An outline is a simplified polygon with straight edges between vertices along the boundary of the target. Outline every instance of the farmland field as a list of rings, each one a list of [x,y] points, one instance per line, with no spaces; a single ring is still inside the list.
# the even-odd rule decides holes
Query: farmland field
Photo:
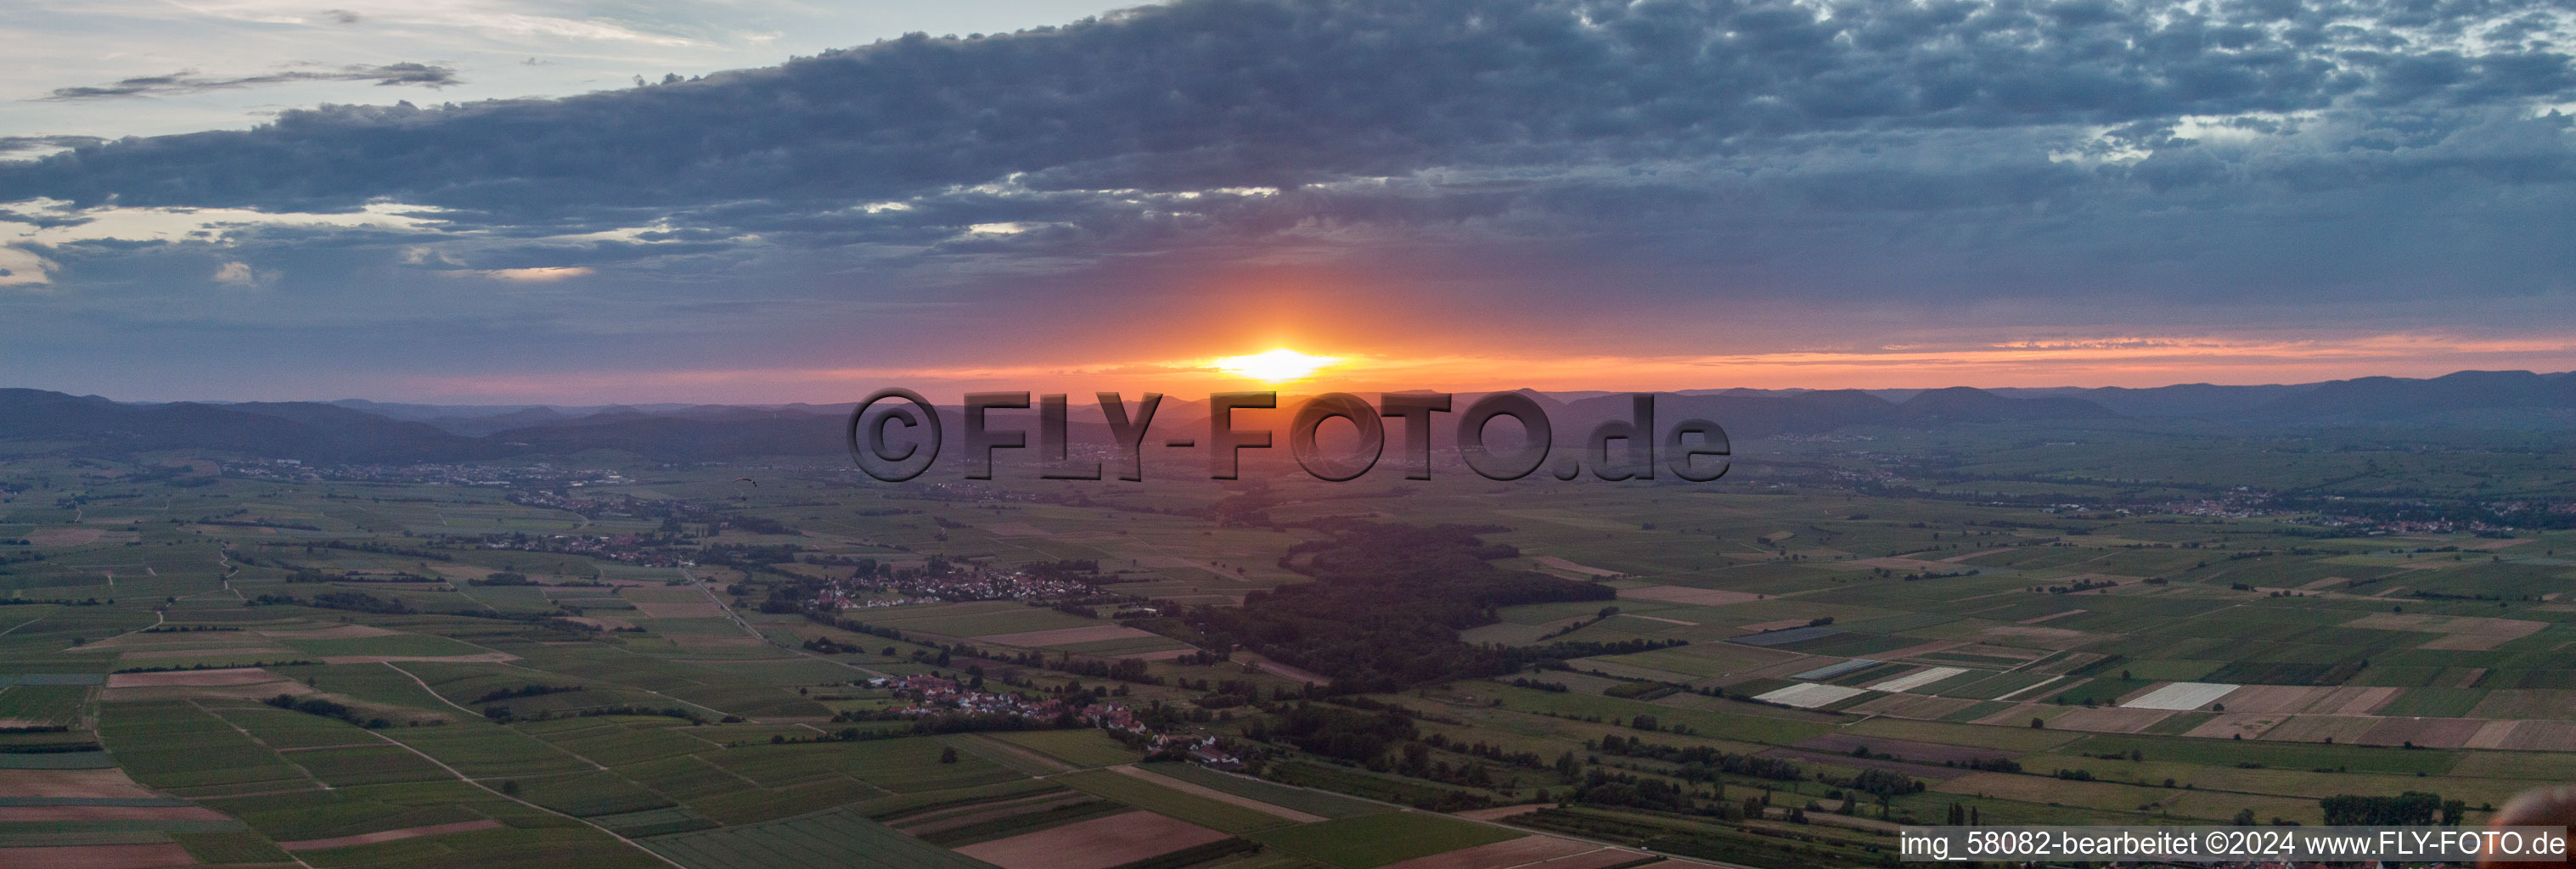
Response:
[[[985,864],[930,845],[845,812],[828,812],[806,817],[727,829],[663,837],[653,840],[648,847],[690,869],[764,869],[788,866],[869,865],[900,869],[990,869]]]
[[[1195,765],[1160,763],[1141,767],[1157,774],[1216,790],[1328,818],[1346,817],[1383,811],[1385,807],[1323,792],[1285,787],[1263,781],[1211,771]]]
[[[1283,851],[1347,869],[1367,869],[1409,859],[1516,838],[1524,833],[1440,817],[1407,812],[1389,812],[1357,816],[1253,835],[1255,839]]]
[[[1813,465],[1746,467],[1760,491],[1649,486],[1441,488],[1103,488],[1084,506],[1008,481],[964,490],[853,487],[843,471],[625,467],[635,500],[564,510],[562,490],[325,479],[292,485],[242,472],[186,488],[80,477],[60,458],[0,474],[25,489],[0,511],[0,543],[0,593],[52,602],[0,606],[0,790],[46,813],[130,811],[170,816],[0,830],[0,849],[52,841],[178,848],[204,862],[302,860],[318,869],[463,865],[765,867],[880,865],[957,869],[1030,862],[1087,841],[1174,869],[1369,869],[1549,831],[1719,859],[1751,853],[1806,866],[1755,831],[1793,828],[1834,859],[1885,851],[1880,823],[1938,822],[1954,805],[1992,824],[2322,821],[2321,796],[2435,791],[2476,824],[2516,793],[2576,776],[2576,602],[2576,539],[2561,529],[2348,536],[2298,518],[2054,507],[2129,489],[2033,479],[2027,447],[1886,433],[1869,452],[1787,441],[1762,445]],[[1350,565],[1389,565],[1451,545],[1457,557],[1422,575],[1455,579],[1484,565],[1552,596],[1485,607],[1419,604],[1459,628],[1335,638],[1379,607],[1264,623],[1248,615]],[[1937,468],[1946,482],[1903,497],[1830,488],[1794,468]],[[1863,823],[1790,825],[1788,807],[1835,808],[1869,770],[1924,785],[1854,806]],[[1044,595],[937,594],[938,584],[1006,581],[1054,588]],[[2081,461],[2127,480],[2181,472],[2087,452]],[[1398,523],[1476,530],[1375,544],[1369,534]],[[239,516],[318,529],[162,521],[161,500],[181,518]],[[1235,498],[1268,506],[1265,522],[1213,519]],[[2448,461],[2410,447],[2375,451],[2384,464]],[[1115,820],[1171,832],[1168,842],[1121,839]],[[747,470],[763,478],[757,497],[729,494]],[[79,497],[88,521],[44,505]]]
[[[1082,767],[1096,767],[1132,762],[1142,757],[1139,753],[1118,743],[1096,730],[1043,730],[997,733],[994,738],[1032,749]]]
[[[1079,773],[1054,777],[1053,781],[1132,806],[1186,822],[1228,833],[1239,834],[1286,826],[1290,823],[1275,815],[1189,794],[1154,783],[1148,779],[1108,770],[1092,770]]]

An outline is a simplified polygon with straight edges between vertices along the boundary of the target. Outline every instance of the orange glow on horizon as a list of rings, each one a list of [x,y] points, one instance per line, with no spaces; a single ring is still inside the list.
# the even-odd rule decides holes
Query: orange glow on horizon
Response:
[[[1214,369],[1237,377],[1275,384],[1307,380],[1320,371],[1345,361],[1343,357],[1311,355],[1281,346],[1261,353],[1219,358],[1210,361],[1209,365]]]
[[[1310,354],[1283,346],[1260,353],[1219,358],[1022,362],[966,366],[879,361],[843,367],[604,371],[418,379],[409,383],[405,399],[554,401],[574,404],[651,401],[766,403],[850,401],[880,386],[909,386],[945,402],[965,392],[996,389],[1072,393],[1156,391],[1185,397],[1240,388],[1245,380],[1304,393],[1421,390],[1464,392],[1524,388],[1552,391],[1656,391],[1735,388],[1782,389],[2093,386],[2152,387],[2195,382],[2244,384],[2312,382],[2366,376],[2431,377],[2462,370],[2524,369],[2550,373],[2576,368],[2576,342],[2560,337],[2483,337],[2423,332],[2320,336],[2120,336],[2089,339],[1969,341],[1706,355],[1565,355],[1542,356]]]

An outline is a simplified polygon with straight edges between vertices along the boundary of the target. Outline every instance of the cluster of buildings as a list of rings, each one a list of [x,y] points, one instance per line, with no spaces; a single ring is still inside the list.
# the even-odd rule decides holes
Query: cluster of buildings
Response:
[[[943,576],[901,575],[879,580],[886,588],[912,596],[949,601],[1006,600],[1030,601],[1084,596],[1094,593],[1094,588],[1083,583],[1057,578],[1043,578],[1020,572],[996,572],[978,568]]]
[[[2506,515],[2528,513],[2566,515],[2576,514],[2576,501],[2555,502],[2541,501],[2516,501],[2494,502],[2487,507],[2495,513]]]
[[[224,464],[225,475],[245,478],[288,481],[339,481],[551,489],[628,484],[634,481],[607,470],[558,468],[544,462],[522,466],[488,466],[424,463],[396,465],[357,464],[353,465],[309,466],[296,459],[259,459]]]
[[[2158,502],[2145,506],[2148,512],[2169,515],[2183,515],[2227,519],[2241,519],[2285,515],[2276,502],[2273,493],[2241,489],[2215,497],[2190,500],[2177,500]]]
[[[648,545],[647,539],[633,534],[609,535],[518,535],[484,538],[469,545],[487,549],[578,555],[649,567],[690,567],[696,564],[675,551]]]
[[[827,588],[818,594],[815,604],[821,608],[856,609],[888,608],[948,602],[941,598],[909,596],[894,598],[856,599],[855,595],[839,589]]]
[[[686,519],[707,516],[711,511],[703,505],[676,499],[644,500],[623,493],[586,489],[582,482],[574,481],[555,488],[514,489],[508,496],[509,502],[518,505],[571,512],[589,518],[665,517]]]
[[[817,592],[814,604],[821,609],[867,609],[934,603],[995,600],[1042,601],[1085,597],[1098,593],[1091,585],[1065,579],[1041,577],[1017,571],[999,572],[973,566],[962,566],[949,573],[933,575],[920,570],[918,563],[897,563],[892,573],[833,582]],[[894,598],[875,597],[871,590],[893,591],[902,596]]]
[[[954,679],[920,673],[912,676],[872,678],[864,684],[873,689],[911,692],[920,699],[900,712],[917,716],[953,712],[1012,715],[1036,721],[1057,721],[1071,706],[1063,698],[1049,697],[1034,700],[1015,694],[989,692],[963,687]],[[1222,749],[1214,736],[1190,736],[1159,733],[1140,721],[1132,709],[1115,701],[1100,700],[1074,710],[1075,718],[1090,726],[1144,737],[1149,753],[1177,749],[1195,761],[1218,768],[1235,769],[1242,767],[1241,760]]]

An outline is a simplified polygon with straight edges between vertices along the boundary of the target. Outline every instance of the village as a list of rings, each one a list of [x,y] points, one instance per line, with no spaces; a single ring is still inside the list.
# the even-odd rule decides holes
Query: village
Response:
[[[577,555],[648,567],[695,567],[693,560],[683,557],[684,550],[676,550],[657,541],[654,535],[621,534],[601,535],[538,535],[514,534],[472,538],[462,544],[484,549]],[[443,538],[441,542],[450,545],[460,545],[452,538]]]
[[[935,571],[919,562],[898,562],[886,574],[832,581],[819,590],[812,602],[817,608],[843,610],[894,607],[926,603],[1002,600],[1040,602],[1093,597],[1100,592],[1090,584],[1062,577],[1038,575],[1018,570],[997,570],[983,565],[939,562]]]
[[[1242,769],[1242,760],[1223,749],[1216,736],[1186,736],[1159,732],[1141,721],[1131,707],[1107,698],[1076,705],[1059,696],[1033,700],[1016,694],[991,692],[961,685],[957,680],[936,675],[918,674],[900,677],[874,677],[862,683],[869,688],[911,695],[912,702],[895,710],[901,715],[916,717],[955,713],[1011,716],[1032,722],[1047,723],[1061,722],[1068,716],[1084,725],[1132,737],[1135,745],[1151,755],[1174,753],[1205,766],[1229,771]]]

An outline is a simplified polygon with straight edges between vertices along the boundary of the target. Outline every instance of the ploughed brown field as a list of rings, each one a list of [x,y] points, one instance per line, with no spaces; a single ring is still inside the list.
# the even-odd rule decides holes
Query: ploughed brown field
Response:
[[[213,810],[195,806],[91,806],[60,805],[56,806],[0,806],[0,823],[21,822],[132,821],[143,820],[186,820],[225,821],[229,817]]]
[[[143,798],[157,796],[135,782],[121,769],[39,770],[34,769],[0,770],[0,793],[22,797],[79,798]]]
[[[1056,827],[1027,834],[964,846],[956,849],[959,853],[1008,869],[1103,869],[1227,838],[1226,834],[1149,812],[1137,811]]]
[[[2563,751],[2576,751],[2576,722],[2538,721],[2498,721],[2485,723],[2474,737],[2469,739],[2465,747]]]
[[[2109,733],[2136,733],[2178,713],[2170,710],[2142,709],[2127,709],[2115,707],[2071,709],[2051,719],[2049,725],[2056,729]]]
[[[164,843],[128,845],[16,847],[0,851],[10,869],[154,869],[158,867],[197,865],[195,860],[178,844]]]
[[[2401,745],[2409,743],[2422,747],[2455,748],[2464,746],[2492,722],[2469,719],[2443,718],[2383,718],[2356,742],[2372,745]]]
[[[1603,850],[1602,846],[1542,835],[1538,835],[1454,850],[1393,863],[1380,869],[1503,869]],[[1623,859],[1617,862],[1639,859],[1637,852],[1621,852]]]

